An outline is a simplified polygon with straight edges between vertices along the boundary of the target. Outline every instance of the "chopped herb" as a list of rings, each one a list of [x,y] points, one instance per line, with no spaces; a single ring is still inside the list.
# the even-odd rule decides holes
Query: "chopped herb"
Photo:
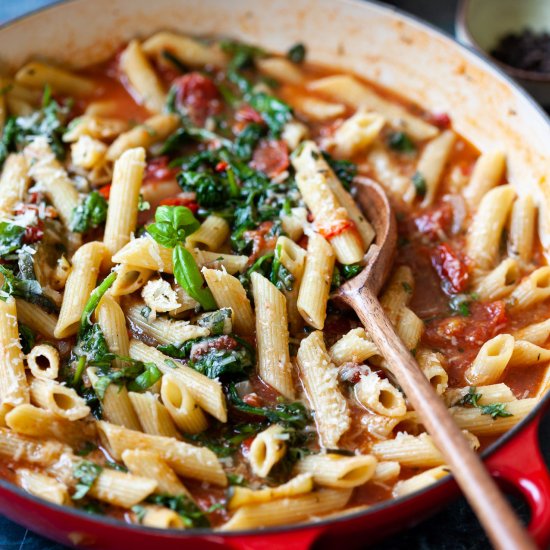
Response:
[[[28,354],[34,346],[35,340],[35,334],[33,330],[25,324],[19,323],[18,327],[19,331],[19,337],[23,353]]]
[[[80,500],[87,494],[103,470],[101,466],[93,462],[84,460],[79,463],[74,467],[73,474],[78,481],[75,488],[75,492],[72,496],[72,500]]]
[[[80,233],[84,233],[88,231],[92,228],[96,228],[105,222],[107,216],[108,204],[104,197],[97,191],[92,191],[73,211],[70,224],[70,229],[75,232]]]
[[[138,211],[140,212],[150,210],[151,206],[149,202],[144,200],[143,196],[140,192],[138,202]]]
[[[140,311],[140,315],[146,319],[146,320],[148,319],[150,315],[152,310],[151,309],[149,306],[144,306]]]
[[[347,280],[357,275],[362,271],[363,267],[362,265],[358,264],[349,264],[347,265],[343,265],[341,268],[341,272],[343,277]]]
[[[493,403],[486,405],[480,407],[481,414],[486,415],[490,415],[494,420],[498,417],[507,417],[514,416],[510,412],[506,410],[506,404],[497,402],[498,403]]]
[[[463,294],[458,294],[453,296],[452,296],[449,302],[449,306],[452,312],[457,313],[462,316],[466,317],[471,314],[470,307],[471,301],[471,295]]]
[[[411,153],[416,151],[416,147],[409,135],[401,131],[391,133],[388,139],[388,144],[390,148],[396,151],[407,153]]]
[[[232,312],[231,308],[223,308],[216,311],[202,315],[197,321],[197,325],[208,328],[210,332],[210,334],[214,336],[224,334],[228,334],[231,332],[232,324],[231,320],[232,318]]]
[[[422,198],[426,195],[427,189],[427,184],[424,177],[420,172],[416,172],[412,178],[412,182],[415,188],[416,194],[418,197]]]
[[[213,513],[219,510],[223,510],[225,509],[225,505],[221,502],[219,502],[211,505],[206,511],[207,514]]]
[[[462,406],[466,406],[479,407],[478,402],[481,398],[483,394],[477,393],[477,386],[470,386],[467,394],[463,396],[457,404]]]
[[[294,63],[298,64],[304,62],[306,55],[306,49],[303,43],[297,43],[290,48],[287,53],[287,58]]]
[[[410,284],[404,281],[403,283],[402,281],[402,286],[406,293],[411,294],[413,290]]]
[[[147,511],[145,507],[140,505],[134,505],[131,509],[132,511],[135,515],[138,523],[142,523]]]
[[[97,445],[94,443],[87,441],[81,449],[75,453],[79,456],[85,456],[98,449]]]
[[[106,464],[107,467],[114,470],[127,473],[129,469],[125,466],[112,461],[107,461]]]
[[[233,474],[229,473],[231,474],[227,474],[227,477],[229,485],[234,486],[247,486],[247,482],[245,478],[242,474]]]

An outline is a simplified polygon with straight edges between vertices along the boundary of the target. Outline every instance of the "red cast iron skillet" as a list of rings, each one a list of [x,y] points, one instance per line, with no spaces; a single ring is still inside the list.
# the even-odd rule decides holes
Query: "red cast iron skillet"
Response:
[[[204,529],[186,530],[162,530],[127,524],[120,521],[49,503],[33,496],[12,484],[0,479],[0,513],[31,530],[60,543],[71,546],[104,550],[119,550],[126,547],[135,550],[160,549],[164,550],[232,548],[238,550],[300,550],[309,548],[316,542],[316,548],[330,548],[342,543],[351,548],[378,541],[388,534],[413,525],[434,513],[459,494],[459,490],[451,475],[429,487],[410,495],[376,505],[364,511],[307,524],[231,533],[219,533]],[[523,421],[495,442],[482,455],[490,472],[505,489],[519,492],[529,504],[531,511],[529,530],[541,548],[546,548],[550,542],[550,478],[540,451],[538,440],[538,429],[542,417],[550,406],[550,392]],[[507,77],[500,73],[517,95],[522,94],[532,102],[532,108],[550,124],[546,114]],[[421,22],[432,32],[443,33]],[[401,13],[398,18],[415,19]],[[33,13],[50,11],[51,7]],[[155,3],[151,3],[151,10],[155,10]]]

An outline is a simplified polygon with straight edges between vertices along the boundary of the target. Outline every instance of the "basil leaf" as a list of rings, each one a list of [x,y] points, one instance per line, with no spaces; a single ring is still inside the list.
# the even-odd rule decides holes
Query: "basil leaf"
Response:
[[[101,466],[93,462],[84,460],[79,463],[74,467],[73,474],[78,481],[75,492],[72,496],[72,500],[79,500],[85,497],[103,470]]]
[[[24,227],[4,221],[0,223],[0,257],[3,257],[12,253],[21,247],[23,243],[23,238],[25,231],[25,227]]]

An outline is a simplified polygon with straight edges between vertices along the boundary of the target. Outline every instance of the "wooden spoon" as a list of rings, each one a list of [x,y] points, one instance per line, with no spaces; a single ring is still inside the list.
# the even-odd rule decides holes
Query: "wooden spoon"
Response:
[[[356,276],[339,287],[334,294],[335,299],[352,307],[359,317],[374,342],[388,363],[391,372],[420,416],[423,424],[446,460],[458,483],[495,547],[499,549],[532,549],[537,548],[523,527],[479,458],[472,450],[441,399],[435,392],[413,357],[396,333],[379,302],[377,296],[391,270],[396,247],[396,224],[393,212],[385,193],[377,183],[366,178],[357,178],[355,187],[357,192],[356,200],[376,230],[376,238],[366,256],[366,267]]]

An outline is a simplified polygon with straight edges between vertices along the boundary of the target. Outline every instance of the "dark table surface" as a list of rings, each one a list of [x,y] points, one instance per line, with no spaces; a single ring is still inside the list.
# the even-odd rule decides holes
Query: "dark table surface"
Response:
[[[460,498],[437,514],[414,527],[393,537],[374,547],[375,550],[483,550],[491,547],[466,501]],[[452,34],[454,29],[454,18],[457,0],[393,0],[388,2],[433,23]],[[66,547],[52,542],[31,532],[0,516],[0,550],[65,550]],[[0,0],[0,23],[19,16],[27,12],[52,3],[52,0]],[[550,468],[550,414],[547,414],[541,425],[540,436],[542,451]],[[510,500],[524,521],[528,516],[528,507],[522,500],[512,496]]]

